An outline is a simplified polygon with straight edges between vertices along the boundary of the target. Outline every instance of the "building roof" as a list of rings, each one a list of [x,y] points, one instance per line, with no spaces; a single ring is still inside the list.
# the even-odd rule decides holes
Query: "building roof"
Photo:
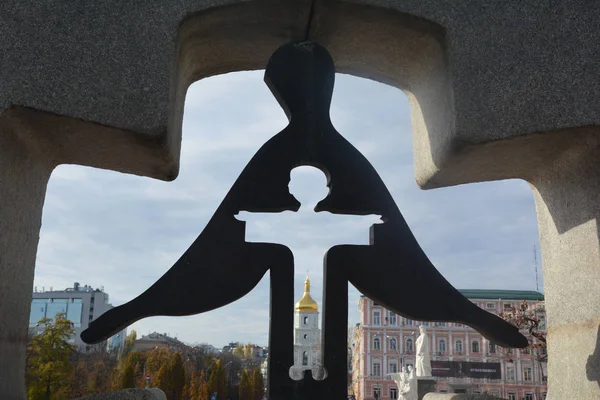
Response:
[[[296,311],[301,312],[318,312],[318,306],[316,302],[312,298],[310,294],[310,282],[307,276],[304,286],[304,293],[302,298],[297,302],[295,307]]]
[[[487,299],[496,300],[500,299],[505,300],[521,300],[544,301],[544,294],[536,291],[516,290],[497,290],[475,289],[460,289],[461,294],[470,299]]]
[[[470,299],[511,300],[520,300],[545,301],[544,294],[536,291],[518,290],[478,289],[459,289],[459,292],[464,296]],[[365,298],[367,297],[361,293],[361,297]]]

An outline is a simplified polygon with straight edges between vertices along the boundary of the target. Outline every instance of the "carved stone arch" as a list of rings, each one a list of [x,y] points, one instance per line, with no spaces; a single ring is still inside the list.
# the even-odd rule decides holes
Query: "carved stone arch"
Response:
[[[335,2],[320,10],[309,39],[324,45],[333,56],[338,72],[367,78],[399,88],[406,93],[410,101],[414,152],[420,156],[415,159],[416,181],[423,186],[436,173],[451,145],[454,127],[453,93],[446,51],[446,34],[443,26],[419,17],[381,7],[343,2]],[[185,92],[191,83],[210,76],[236,71],[263,69],[272,53],[284,42],[303,40],[305,32],[297,26],[285,25],[286,19],[274,19],[274,14],[282,13],[289,16],[290,11],[263,9],[263,3],[251,2],[213,9],[187,17],[179,27],[175,58],[176,66],[172,89],[172,107],[168,133],[174,158],[178,156]]]

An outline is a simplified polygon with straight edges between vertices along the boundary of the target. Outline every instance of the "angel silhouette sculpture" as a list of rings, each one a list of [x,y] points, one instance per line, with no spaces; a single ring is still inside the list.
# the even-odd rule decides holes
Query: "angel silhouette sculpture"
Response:
[[[260,148],[244,169],[200,235],[176,263],[152,286],[136,298],[103,314],[80,335],[85,343],[98,343],[138,320],[150,316],[181,316],[201,313],[221,307],[237,300],[251,291],[268,270],[271,277],[268,392],[269,399],[345,399],[347,392],[347,282],[351,283],[367,297],[396,313],[413,320],[458,322],[474,328],[492,342],[504,347],[525,347],[528,341],[514,326],[476,306],[452,286],[435,268],[420,247],[383,182],[368,160],[334,129],[329,116],[335,73],[334,63],[326,49],[312,41],[283,45],[270,57],[264,80],[288,116],[289,125]],[[332,247],[324,257],[323,313],[322,320],[322,364],[326,374],[316,381],[308,370],[303,380],[296,381],[289,378],[288,371],[293,364],[293,304],[294,262],[292,253],[283,245],[267,243],[249,243],[245,241],[245,223],[234,218],[240,211],[267,212],[298,211],[299,203],[289,192],[290,170],[303,165],[314,166],[323,171],[328,179],[329,194],[317,204],[314,211],[356,215],[380,214],[382,222],[370,227],[370,245],[340,245]]]

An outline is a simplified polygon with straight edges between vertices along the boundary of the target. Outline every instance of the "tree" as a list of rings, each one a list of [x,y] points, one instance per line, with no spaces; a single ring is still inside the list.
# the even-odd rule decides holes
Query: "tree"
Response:
[[[137,338],[137,334],[136,330],[132,330],[126,337],[126,339],[124,347],[124,354],[126,354],[130,352],[133,348],[135,342]]]
[[[170,382],[169,378],[170,372],[170,365],[167,363],[163,363],[155,377],[155,383],[156,387],[160,388],[166,394],[171,392]]]
[[[221,364],[221,360],[217,360],[214,368],[211,373],[208,384],[209,392],[209,398],[213,393],[217,393],[217,400],[226,400],[227,396],[227,387],[226,383],[225,370]]]
[[[29,400],[47,400],[62,399],[68,397],[71,384],[71,375],[73,368],[70,359],[75,349],[69,342],[69,338],[74,334],[71,321],[67,320],[64,313],[58,313],[53,321],[47,318],[40,320],[38,324],[44,327],[44,331],[37,335],[33,336],[27,348],[27,391]]]
[[[204,370],[202,370],[200,374],[199,381],[198,399],[192,399],[195,400],[209,400],[209,388],[208,383],[206,379],[206,375]]]
[[[188,385],[186,385],[185,395],[188,400],[198,400],[199,396],[200,384],[197,374],[194,372]]]
[[[242,370],[241,378],[239,386],[239,400],[252,400],[252,388],[250,380],[248,374],[246,370]]]
[[[259,369],[254,369],[252,376],[252,380],[251,384],[252,388],[252,400],[262,400],[264,396],[264,382],[262,374]]]
[[[233,353],[236,357],[240,358],[244,358],[244,352],[245,354],[244,347],[242,344],[238,343],[233,351]]]
[[[163,364],[169,362],[172,356],[171,352],[165,348],[157,348],[147,351],[147,356],[145,365],[146,373],[152,376],[156,375]]]
[[[244,346],[244,358],[249,360],[253,358],[253,353],[254,345],[253,345],[249,343]]]
[[[127,363],[120,377],[120,382],[119,386],[120,389],[133,388],[135,387],[135,371],[134,367],[131,363]]]
[[[173,356],[171,361],[170,372],[170,379],[171,395],[169,399],[177,400],[181,400],[183,396],[183,391],[186,381],[186,377],[182,359],[180,354],[177,351]]]
[[[133,351],[128,353],[126,357],[121,359],[115,370],[114,374],[115,380],[113,384],[113,389],[117,390],[120,389],[134,388],[137,386],[141,386],[143,372],[141,367],[146,360],[146,355],[140,351]]]
[[[539,305],[536,308],[530,307],[528,303],[524,300],[519,307],[512,306],[500,312],[499,316],[519,329],[525,336],[528,340],[528,346],[525,350],[531,352],[533,361],[538,363],[540,373],[542,382],[547,379],[542,368],[542,363],[547,362],[547,345],[546,332],[544,331],[542,315],[544,314],[543,305]],[[502,349],[502,356],[512,362],[512,349]]]

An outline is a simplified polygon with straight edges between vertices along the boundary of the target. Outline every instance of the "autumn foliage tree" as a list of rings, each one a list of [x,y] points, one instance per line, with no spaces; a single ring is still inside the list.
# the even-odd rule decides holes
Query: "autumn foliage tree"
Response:
[[[68,341],[74,333],[71,322],[65,318],[65,313],[56,314],[54,321],[47,318],[40,320],[38,324],[44,327],[44,331],[32,337],[27,347],[27,366],[26,371],[28,400],[50,400],[67,398],[71,388],[71,375],[73,368],[71,357],[75,349]]]
[[[264,382],[262,374],[259,369],[254,369],[252,376],[251,382],[252,392],[252,400],[262,400],[264,396]]]
[[[542,328],[543,321],[541,317],[543,313],[539,308],[534,308],[529,306],[528,302],[524,300],[518,307],[511,306],[506,308],[498,314],[499,316],[516,327],[523,332],[528,340],[528,345],[534,355],[541,360],[545,360],[547,356],[547,346],[546,333]]]
[[[250,379],[246,370],[242,370],[241,377],[239,387],[239,400],[252,400],[252,385]]]
[[[213,393],[217,393],[217,400],[227,400],[227,387],[226,383],[225,370],[222,365],[221,360],[217,360],[215,366],[210,375],[209,382],[208,380],[209,398]]]
[[[532,357],[535,362],[541,363],[547,361],[547,336],[545,329],[543,315],[544,313],[542,304],[532,308],[525,299],[518,307],[511,306],[506,308],[498,314],[499,316],[519,329],[525,336],[528,340],[528,346],[525,351],[531,353]],[[505,359],[512,362],[513,354],[512,349],[502,349],[502,354]],[[541,367],[539,370],[542,375],[542,381],[545,377]]]

